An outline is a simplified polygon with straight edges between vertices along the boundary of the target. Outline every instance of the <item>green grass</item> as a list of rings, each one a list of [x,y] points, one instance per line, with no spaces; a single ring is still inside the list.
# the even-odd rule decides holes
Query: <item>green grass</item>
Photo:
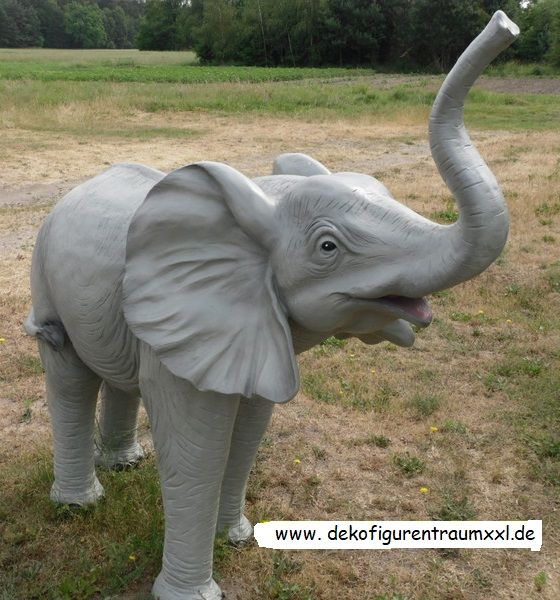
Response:
[[[415,394],[410,401],[410,406],[420,418],[429,416],[436,412],[440,408],[441,402],[440,398],[438,396],[431,394]]]
[[[373,71],[365,69],[321,68],[273,68],[259,67],[180,65],[174,64],[158,65],[135,64],[128,62],[117,62],[110,64],[86,63],[37,62],[29,61],[12,61],[2,60],[0,64],[0,79],[11,80],[68,81],[95,81],[155,83],[179,83],[194,84],[224,82],[244,82],[257,83],[269,81],[287,81],[314,78],[325,78],[372,75]]]
[[[31,130],[65,132],[77,135],[103,135],[114,137],[139,136],[138,131],[129,135],[126,127],[114,127],[119,117],[139,111],[153,113],[207,111],[229,114],[258,113],[325,120],[334,116],[355,119],[366,115],[383,120],[394,119],[412,123],[425,123],[436,93],[417,77],[391,87],[391,81],[380,78],[363,79],[374,72],[365,70],[228,67],[209,67],[175,64],[138,64],[128,61],[81,62],[38,60],[29,60],[0,60],[0,110],[7,125]],[[557,96],[538,94],[505,94],[474,90],[469,95],[466,108],[466,121],[469,126],[487,129],[534,130],[558,129],[560,121],[560,104]],[[172,128],[146,129],[140,137],[172,137],[178,134]],[[456,218],[455,208],[447,206],[435,215],[436,220],[448,223]],[[57,114],[58,108],[65,111],[63,116]]]
[[[52,459],[42,452],[0,472],[0,540],[0,599],[39,598],[49,600],[71,600],[112,596],[150,583],[160,570],[163,547],[163,515],[158,474],[153,459],[146,460],[138,468],[119,472],[99,470],[98,474],[106,492],[105,499],[95,506],[81,509],[51,503],[48,496],[52,480]],[[214,567],[218,577],[231,556],[232,546],[222,538],[216,538]],[[51,544],[41,543],[48,538]],[[138,595],[138,599],[150,596]]]
[[[498,63],[489,67],[485,74],[498,77],[544,77],[553,78],[560,77],[560,67],[541,63],[521,63],[514,61],[507,61]]]
[[[433,519],[444,521],[453,521],[474,520],[476,517],[476,512],[465,492],[458,492],[455,489],[451,490],[445,490],[442,496],[442,503],[438,510],[431,515]]]
[[[558,355],[555,353],[542,356],[520,356],[521,350],[515,348],[510,351],[510,356],[492,367],[487,374],[485,381],[486,388],[490,393],[503,392],[514,406],[506,415],[526,445],[528,460],[532,463],[534,475],[554,486],[560,486],[560,404],[558,400],[558,391],[560,387],[560,375],[557,368]]]
[[[147,461],[137,469],[117,473],[104,471],[99,474],[106,491],[106,499],[94,507],[85,509],[73,509],[67,506],[56,506],[49,501],[48,493],[52,480],[52,461],[42,454],[25,463],[25,469],[13,464],[10,471],[2,470],[0,483],[3,493],[0,502],[0,517],[3,543],[0,547],[0,586],[5,598],[29,598],[64,599],[89,598],[99,593],[104,597],[129,589],[134,582],[151,580],[160,568],[163,531],[163,520],[157,471],[152,461]],[[51,540],[51,545],[41,545],[40,540],[45,536]]]
[[[560,103],[557,96],[541,94],[512,94],[496,93],[477,89],[470,92],[466,104],[466,118],[471,124],[481,128],[517,130],[557,130],[560,122]]]
[[[306,79],[289,85],[271,82],[255,84],[241,83],[218,83],[196,86],[190,86],[173,83],[160,84],[146,83],[116,83],[105,81],[66,81],[0,80],[0,108],[14,125],[27,129],[89,134],[93,132],[115,131],[114,114],[129,114],[134,111],[157,113],[184,111],[209,111],[229,114],[256,113],[299,116],[315,120],[323,120],[333,116],[355,118],[368,115],[382,119],[397,118],[420,124],[427,119],[435,93],[422,87],[402,86],[393,89],[373,90],[373,83],[360,83],[358,79],[341,84]],[[557,97],[544,95],[507,95],[489,92],[474,91],[467,103],[466,119],[470,127],[490,129],[537,130],[558,129],[560,110]],[[69,106],[79,107],[88,114],[88,118],[58,117],[55,110]],[[448,223],[454,218],[454,214],[443,211],[438,217]],[[239,75],[231,75],[232,81]]]
[[[270,600],[314,600],[309,590],[304,589],[301,585],[286,580],[292,575],[298,573],[302,570],[302,564],[291,558],[284,552],[272,551],[272,564],[273,570],[272,574],[267,580],[265,585],[267,596]]]
[[[197,64],[197,57],[193,51],[140,51],[136,49],[122,50],[99,49],[79,50],[72,49],[22,48],[0,48],[0,62],[23,62],[56,63],[69,66],[79,64],[124,65],[190,65]],[[492,65],[486,71],[487,75],[499,77],[560,77],[560,68],[552,65],[537,63],[520,63],[513,60]]]
[[[436,211],[430,216],[435,220],[440,223],[446,224],[453,223],[458,220],[459,214],[456,209],[445,209],[447,210]]]
[[[366,444],[375,446],[381,448],[387,448],[391,445],[391,441],[388,437],[381,435],[373,435],[365,439]]]
[[[549,578],[548,574],[544,571],[540,571],[534,578],[534,581],[535,587],[538,592],[542,592],[549,580]]]
[[[426,467],[426,463],[417,457],[412,456],[407,453],[403,455],[395,454],[393,457],[393,463],[405,476],[410,477],[423,473]]]
[[[543,202],[537,206],[534,210],[536,216],[547,216],[545,217],[557,216],[560,212],[560,202],[549,203],[547,202]]]
[[[439,430],[443,433],[448,433],[467,434],[467,428],[465,424],[458,420],[452,419],[446,419]]]
[[[316,401],[332,404],[337,404],[360,411],[367,412],[371,411],[382,412],[388,410],[392,399],[398,395],[394,389],[385,383],[377,381],[374,386],[357,373],[350,373],[343,377],[328,377],[324,372],[307,372],[302,375],[301,386],[303,392]]]

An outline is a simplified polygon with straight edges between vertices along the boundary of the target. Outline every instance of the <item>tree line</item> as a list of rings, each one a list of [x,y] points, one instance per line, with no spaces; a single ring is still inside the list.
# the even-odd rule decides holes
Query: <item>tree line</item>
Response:
[[[42,47],[65,48],[135,48],[141,20],[145,9],[145,2],[141,0],[100,0],[96,1],[80,0],[0,0],[0,47]]]
[[[560,0],[534,0],[521,3],[517,0],[98,0],[0,0],[0,46],[34,46],[88,48],[98,47],[121,48],[137,47],[143,50],[169,50],[194,49],[202,62],[273,66],[385,66],[389,68],[447,70],[465,47],[482,28],[496,9],[503,9],[521,26],[521,38],[505,55],[505,59],[549,63],[560,66]]]
[[[203,62],[274,66],[366,65],[371,66],[386,65],[403,69],[418,68],[446,70],[498,9],[505,10],[522,28],[522,40],[505,57],[522,60],[560,62],[560,0],[536,0],[522,4],[517,0],[189,0],[148,0],[138,39],[140,49],[164,49],[193,48]]]

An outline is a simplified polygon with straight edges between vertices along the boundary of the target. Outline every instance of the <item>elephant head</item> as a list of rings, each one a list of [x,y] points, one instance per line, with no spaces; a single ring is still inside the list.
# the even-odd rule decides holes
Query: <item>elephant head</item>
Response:
[[[425,327],[433,317],[424,295],[456,285],[482,272],[500,255],[508,232],[508,211],[496,180],[472,144],[462,122],[465,95],[486,65],[513,40],[520,30],[499,10],[479,37],[469,46],[445,81],[437,97],[430,118],[430,146],[435,163],[459,205],[459,220],[448,227],[432,222],[397,202],[380,182],[366,174],[329,172],[327,168],[305,155],[283,155],[276,160],[273,175],[252,181],[226,164],[199,162],[171,173],[154,186],[136,212],[129,229],[123,295],[124,316],[135,335],[150,345],[171,372],[192,382],[198,389],[262,397],[279,403],[292,398],[298,389],[298,375],[291,335],[290,322],[321,335],[355,335],[373,343],[384,337],[409,346],[415,337],[410,325]]]

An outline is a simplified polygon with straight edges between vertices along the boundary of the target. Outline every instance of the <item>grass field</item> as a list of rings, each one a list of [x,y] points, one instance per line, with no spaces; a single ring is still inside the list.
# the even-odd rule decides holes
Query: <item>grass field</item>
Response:
[[[217,540],[214,564],[222,587],[234,600],[416,600],[557,599],[560,595],[560,369],[560,96],[517,93],[514,80],[505,94],[478,87],[471,95],[466,114],[472,137],[502,184],[511,212],[511,234],[505,252],[488,271],[476,279],[430,298],[436,318],[411,349],[330,340],[300,357],[302,388],[297,399],[277,409],[250,482],[247,512],[252,521],[278,519],[543,519],[542,552],[520,550],[275,552],[252,546],[239,549]],[[287,82],[185,84],[148,82],[0,80],[0,153],[3,167],[0,179],[0,600],[145,599],[160,567],[162,536],[161,502],[153,455],[137,469],[119,473],[99,472],[107,497],[98,507],[78,512],[49,504],[52,464],[42,372],[34,341],[22,335],[21,325],[29,307],[28,274],[36,230],[63,190],[121,160],[133,160],[167,170],[201,159],[224,160],[252,177],[270,172],[273,156],[286,151],[308,152],[334,170],[353,170],[378,176],[401,201],[422,214],[448,224],[456,218],[453,203],[430,158],[427,143],[427,117],[440,77],[375,75],[306,79]],[[35,70],[57,61],[118,71],[120,62],[137,61],[133,52],[49,56],[45,51],[0,52],[0,63],[28,61]],[[184,64],[183,56],[140,57],[152,68]],[[140,435],[149,450],[149,428],[143,416]]]
[[[186,51],[156,51],[142,52],[136,49],[126,50],[94,49],[81,50],[67,49],[50,49],[44,48],[40,49],[18,48],[0,48],[0,62],[26,62],[35,64],[56,63],[62,66],[81,64],[96,64],[117,65],[124,64],[165,66],[166,65],[192,65],[197,63],[196,55],[192,52]]]
[[[192,52],[153,52],[97,50],[90,51],[44,50],[33,51],[17,50],[0,50],[0,79],[11,80],[68,81],[92,81],[174,83],[194,84],[198,83],[287,81],[314,78],[326,79],[336,77],[371,75],[374,71],[363,69],[328,68],[324,69],[302,68],[220,67],[207,67],[196,64],[196,58]]]
[[[535,77],[560,77],[560,67],[551,65],[539,63],[521,63],[513,61],[507,61],[489,67],[487,74],[493,76],[524,77],[528,76]]]

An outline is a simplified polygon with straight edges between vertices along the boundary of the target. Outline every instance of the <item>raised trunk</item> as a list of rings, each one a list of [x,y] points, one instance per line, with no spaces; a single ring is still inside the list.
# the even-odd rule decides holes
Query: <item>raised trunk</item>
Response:
[[[430,118],[430,143],[432,155],[442,177],[454,196],[459,206],[460,216],[455,225],[437,227],[430,231],[430,239],[425,245],[419,259],[430,262],[429,276],[421,278],[411,272],[412,287],[415,297],[450,287],[473,277],[483,271],[499,256],[506,242],[508,230],[508,212],[501,190],[495,178],[473,145],[464,126],[464,100],[469,90],[483,70],[497,55],[511,44],[519,33],[519,28],[501,11],[497,11],[481,34],[469,45],[445,80],[436,98]],[[421,269],[424,276],[427,270]]]

